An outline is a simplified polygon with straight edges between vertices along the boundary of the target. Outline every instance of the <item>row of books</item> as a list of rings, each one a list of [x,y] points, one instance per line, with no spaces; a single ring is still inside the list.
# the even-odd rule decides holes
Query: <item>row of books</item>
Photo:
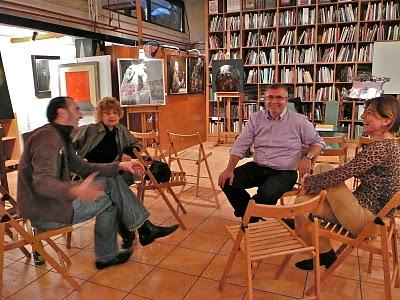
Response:
[[[299,58],[299,55],[300,51],[292,47],[287,47],[289,48],[280,48],[279,51],[278,63],[283,64],[290,64],[297,63]]]
[[[364,20],[368,21],[387,20],[391,20],[400,18],[399,8],[399,4],[400,3],[391,1],[392,2],[386,2],[386,4],[382,3],[371,3],[369,2],[366,11],[365,9]]]
[[[335,54],[335,47],[323,48],[319,47],[318,50],[317,57],[317,61],[320,62],[334,62]]]
[[[275,82],[274,77],[275,79],[275,72],[274,68],[270,67],[271,68],[264,68],[260,70],[260,79],[261,83],[267,84],[271,84]]]
[[[351,42],[355,41],[355,38],[356,26],[352,25],[348,26],[346,26],[341,29],[339,27],[339,31],[341,31],[339,39],[338,41],[341,42]]]
[[[223,122],[217,123],[219,122],[214,121],[210,121],[209,124],[209,133],[214,134],[215,134],[219,132],[224,132],[224,127],[225,127]],[[219,131],[218,129],[219,127]]]
[[[317,89],[316,93],[316,97],[315,100],[318,101],[335,101],[335,90],[333,86],[329,86],[325,87],[322,87]]]
[[[266,35],[264,34],[263,33],[260,37],[260,46],[271,46],[275,45],[276,35],[276,31],[269,31]]]
[[[358,57],[358,61],[363,62],[371,62],[373,57],[373,44],[371,44],[364,46],[360,47]]]
[[[259,41],[258,36],[258,34],[254,32],[248,32],[246,43],[246,47],[254,47],[258,46]]]
[[[316,10],[312,8],[305,7],[305,8],[300,9],[298,13],[298,24],[301,25],[311,25],[315,24],[316,18]]]
[[[317,76],[316,81],[322,83],[329,83],[334,81],[334,70],[328,67],[319,67],[317,71]]]
[[[308,102],[310,102],[312,99],[312,94],[313,90],[312,86],[302,85],[300,86],[296,86],[295,91],[296,96],[301,98],[301,101]]]
[[[242,113],[243,118],[248,119],[250,115],[258,111],[259,109],[257,104],[255,103],[249,103],[247,104],[243,104],[243,115]]]
[[[288,10],[279,13],[279,22],[280,26],[292,26],[296,25],[296,11],[294,10]]]
[[[331,27],[327,28],[324,28],[323,31],[322,37],[320,42],[323,43],[335,43],[336,41],[336,37],[339,36],[339,28]]]
[[[277,25],[276,17],[276,13],[269,13],[265,12],[260,14],[254,13],[246,13],[244,16],[244,29],[250,29],[263,28],[276,27]]]
[[[214,49],[221,48],[222,45],[221,42],[220,38],[216,35],[210,35],[209,38],[209,47],[210,49]]]
[[[312,63],[314,62],[314,58],[315,54],[314,46],[313,46],[309,48],[302,48],[300,53],[299,62],[300,63]]]
[[[294,68],[290,68],[284,67],[280,70],[280,82],[283,83],[294,83],[295,81],[295,72]]]
[[[240,46],[240,34],[235,32],[236,33],[231,34],[230,37],[230,48],[239,48]]]
[[[313,28],[307,28],[306,30],[302,31],[298,39],[297,44],[307,44],[314,43],[315,31],[315,29]]]
[[[246,75],[246,83],[250,84],[251,83],[258,83],[259,80],[258,75],[258,70],[255,68],[251,69],[250,69]]]
[[[239,30],[241,29],[240,18],[239,16],[233,17],[228,17],[216,16],[211,19],[209,27],[209,31],[211,32],[220,31],[226,31],[228,28],[228,23],[229,25],[230,30],[235,31]]]
[[[354,78],[355,74],[355,70],[354,66],[343,66],[343,68],[339,69],[338,78],[336,78],[336,81],[349,82]]]
[[[294,44],[294,42],[296,31],[294,30],[287,30],[283,36],[279,44],[282,45],[290,45]]]
[[[336,58],[336,61],[339,62],[348,62],[355,61],[356,59],[356,53],[355,46],[353,45],[342,45],[340,49]]]
[[[298,68],[297,71],[297,83],[313,83],[313,79],[310,72],[306,70],[303,68]]]

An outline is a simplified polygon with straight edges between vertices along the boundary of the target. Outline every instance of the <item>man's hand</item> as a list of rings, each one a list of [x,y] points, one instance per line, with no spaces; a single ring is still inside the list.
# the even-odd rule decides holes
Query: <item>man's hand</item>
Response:
[[[96,172],[91,174],[88,177],[80,183],[72,186],[69,191],[71,195],[75,198],[78,198],[84,201],[94,201],[99,198],[102,193],[104,192],[104,189],[101,183],[95,181],[95,177],[96,177],[98,173]]]
[[[303,178],[305,174],[309,174],[311,171],[311,160],[305,157],[302,157],[299,162],[298,165],[298,169],[300,177],[301,178]]]
[[[224,187],[226,180],[230,179],[229,180],[229,185],[231,185],[233,184],[234,174],[233,170],[227,169],[225,169],[219,176],[218,181],[218,185],[222,188]]]
[[[123,161],[118,164],[119,168],[122,170],[124,170],[137,175],[142,176],[144,173],[144,166],[137,160],[130,160],[128,161]]]
[[[301,181],[301,188],[298,194],[298,196],[305,195],[308,193],[308,190],[305,189],[305,179],[311,174],[307,173],[303,175]]]

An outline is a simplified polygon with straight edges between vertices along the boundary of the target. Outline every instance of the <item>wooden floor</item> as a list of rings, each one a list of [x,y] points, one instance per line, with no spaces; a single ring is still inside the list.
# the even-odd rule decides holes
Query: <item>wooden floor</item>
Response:
[[[225,224],[237,224],[238,220],[233,216],[233,212],[223,193],[218,194],[222,204],[219,210],[213,206],[209,182],[202,181],[201,198],[195,199],[193,189],[181,195],[188,213],[183,219],[188,228],[186,231],[180,230],[168,237],[161,239],[146,247],[136,245],[131,260],[124,264],[99,271],[94,266],[94,251],[93,220],[75,227],[72,239],[72,249],[66,251],[73,262],[68,272],[82,284],[82,292],[74,291],[60,276],[46,265],[35,267],[32,260],[26,260],[18,250],[7,252],[5,262],[3,299],[128,299],[174,299],[246,299],[246,276],[244,260],[240,255],[234,266],[222,293],[216,288],[232,244],[224,227]],[[366,254],[360,251],[354,253],[322,286],[323,299],[384,299],[382,269],[379,259],[375,259],[372,274],[366,274],[368,260]],[[273,279],[273,275],[280,262],[279,258],[259,263],[254,278],[254,299],[290,299],[301,298],[306,288],[313,280],[311,272],[301,271],[294,267],[295,262],[306,257],[298,255],[293,258],[289,267],[278,281]],[[174,217],[160,197],[154,193],[146,195],[145,204],[151,213],[150,221],[159,224],[175,224]],[[210,161],[215,182],[227,163],[229,147],[220,147],[212,148],[212,144],[206,144],[207,148],[213,152]],[[16,172],[9,174],[10,190],[15,195]],[[62,246],[66,243],[65,239],[61,237],[55,241]],[[195,170],[195,166],[185,165],[185,171]],[[395,289],[394,297],[400,299],[400,289]]]

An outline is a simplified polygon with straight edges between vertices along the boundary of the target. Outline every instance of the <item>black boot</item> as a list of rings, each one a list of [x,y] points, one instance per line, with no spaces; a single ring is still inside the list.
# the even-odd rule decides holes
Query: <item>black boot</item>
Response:
[[[337,256],[333,249],[329,251],[324,253],[320,253],[320,266],[324,266],[328,268],[336,261],[337,257]],[[308,260],[303,260],[296,263],[295,266],[300,269],[305,270],[312,270],[314,269],[313,264],[313,259],[306,259]]]
[[[119,225],[119,233],[122,239],[122,243],[121,247],[124,249],[128,249],[132,248],[133,242],[135,239],[135,233],[134,231],[130,231],[125,225],[124,223],[120,222]]]
[[[162,237],[164,237],[174,232],[180,226],[177,224],[167,227],[158,226],[153,224],[148,220],[146,220],[143,225],[139,228],[138,227],[139,238],[140,244],[143,246],[147,245],[151,243],[156,239]]]
[[[95,264],[97,269],[103,269],[113,265],[116,265],[121,264],[127,261],[131,257],[133,253],[133,249],[129,249],[121,252],[115,257],[113,259],[106,261],[96,261]]]

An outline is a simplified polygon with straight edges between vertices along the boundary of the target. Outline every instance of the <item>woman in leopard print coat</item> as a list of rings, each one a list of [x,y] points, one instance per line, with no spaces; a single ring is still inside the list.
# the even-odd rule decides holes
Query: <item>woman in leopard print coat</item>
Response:
[[[373,142],[363,147],[362,151],[352,160],[334,169],[328,164],[319,165],[312,176],[304,176],[303,181],[303,190],[299,193],[304,196],[297,197],[296,204],[310,199],[318,190],[327,189],[327,198],[318,212],[317,217],[336,224],[340,224],[352,234],[357,235],[375,216],[400,189],[400,149],[395,138],[400,126],[400,102],[393,96],[384,96],[367,100],[365,104],[365,110],[362,116],[364,132],[368,133]],[[320,238],[321,264],[328,267],[335,261],[336,255],[328,239]],[[357,177],[361,183],[353,193],[344,182],[351,177]],[[311,222],[306,215],[294,218],[297,230],[305,223],[310,226]],[[312,260],[304,260],[295,264],[299,268],[308,270],[313,269]],[[311,226],[307,231],[300,233],[306,242],[311,243]]]

